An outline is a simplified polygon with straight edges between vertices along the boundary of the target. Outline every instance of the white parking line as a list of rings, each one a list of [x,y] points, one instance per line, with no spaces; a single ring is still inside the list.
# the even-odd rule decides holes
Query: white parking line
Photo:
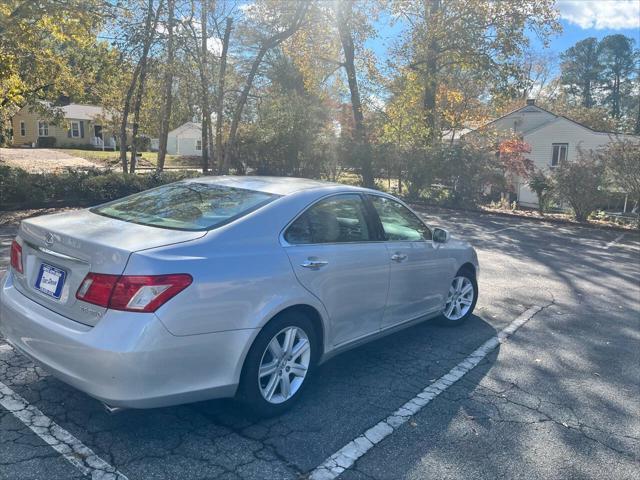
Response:
[[[625,236],[625,232],[617,237],[612,241],[608,243],[603,247],[605,250],[610,248],[612,246],[619,242]]]
[[[79,440],[48,417],[3,383],[0,381],[0,405],[6,409],[85,475],[89,476],[93,480],[127,480],[127,477],[94,453],[91,449],[86,446]],[[7,345],[0,345],[1,350],[10,350]]]
[[[499,229],[494,231],[488,232],[490,234],[498,233],[506,230],[513,229],[517,229],[522,227],[525,225],[514,225],[516,226],[511,226]]]
[[[496,335],[488,340],[445,375],[427,387],[415,397],[406,403],[393,413],[344,446],[312,471],[309,477],[310,480],[332,480],[336,478],[353,465],[360,458],[377,444],[390,435],[436,397],[472,369],[485,357],[543,308],[538,306],[532,306]]]

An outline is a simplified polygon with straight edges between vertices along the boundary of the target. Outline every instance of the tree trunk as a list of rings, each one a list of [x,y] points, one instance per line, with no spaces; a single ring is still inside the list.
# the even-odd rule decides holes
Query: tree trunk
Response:
[[[170,115],[172,110],[173,94],[174,56],[175,58],[174,43],[174,36],[173,32],[175,19],[175,0],[167,0],[168,16],[168,23],[167,28],[168,32],[167,45],[167,63],[165,73],[164,85],[165,87],[164,102],[161,115],[161,126],[157,159],[157,170],[162,171],[164,167],[167,148]]]
[[[636,120],[634,131],[634,134],[639,135],[640,135],[640,99],[639,97],[638,103],[638,107],[637,111]]]
[[[593,105],[592,95],[591,90],[591,82],[587,79],[583,87],[583,106],[587,108],[591,108]]]
[[[128,119],[131,107],[131,101],[137,85],[140,68],[140,64],[139,62],[134,71],[124,102],[119,136],[120,136],[120,162],[122,167],[123,173],[128,173],[127,148],[127,127]]]
[[[612,93],[613,107],[613,117],[618,120],[620,119],[620,80],[620,76],[617,72],[614,79],[614,84]]]
[[[429,38],[426,45],[425,62],[424,94],[423,99],[424,118],[427,131],[427,140],[429,145],[435,145],[440,138],[440,133],[438,129],[436,102],[437,100],[437,90],[438,84],[437,80],[438,68],[438,43],[433,33],[429,33]],[[435,23],[435,18],[439,13],[441,5],[441,0],[425,0],[425,18],[428,25]],[[434,27],[429,30],[437,30]]]
[[[259,50],[257,55],[253,62],[248,76],[235,109],[230,128],[228,141],[224,153],[224,162],[228,169],[235,161],[237,137],[237,133],[243,110],[245,106],[256,75],[259,67],[264,57],[269,50],[278,46],[298,30],[303,20],[309,5],[307,2],[298,2],[295,16],[290,26],[286,29],[274,35],[265,41]]]
[[[227,55],[233,19],[227,16],[225,32],[223,38],[222,48],[219,73],[216,109],[216,116],[215,155],[217,156],[218,170],[220,174],[227,174],[229,170],[229,166],[223,153],[222,148],[223,118],[223,114],[225,87],[226,66],[227,62]]]
[[[374,179],[371,158],[371,152],[366,131],[355,66],[355,48],[352,35],[350,23],[352,12],[351,10],[352,6],[350,2],[343,2],[338,5],[336,13],[337,25],[345,59],[343,66],[346,70],[349,88],[355,127],[355,137],[358,159],[361,166],[361,175],[364,187],[374,187]]]
[[[154,19],[153,0],[149,0],[147,15],[145,22],[145,37],[142,54],[139,62],[140,68],[138,79],[138,84],[134,106],[134,119],[132,127],[131,159],[129,166],[129,173],[135,173],[137,158],[137,137],[139,126],[140,111],[145,88],[149,51],[156,31],[162,8],[162,3],[159,4]]]
[[[207,31],[208,9],[208,0],[203,0],[201,7],[201,61],[200,70],[202,114],[201,137],[202,169],[203,173],[208,173],[209,169],[209,136],[211,117],[209,101],[209,87],[207,67],[207,61],[208,53],[207,42],[208,38]]]

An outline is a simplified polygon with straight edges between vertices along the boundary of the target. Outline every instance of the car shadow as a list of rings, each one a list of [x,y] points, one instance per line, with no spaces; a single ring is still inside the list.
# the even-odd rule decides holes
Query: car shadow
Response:
[[[228,460],[229,450],[234,450],[238,465],[255,461],[257,451],[277,459],[298,474],[310,471],[337,450],[394,411],[428,385],[445,374],[496,332],[491,325],[474,314],[465,324],[455,328],[443,327],[429,320],[341,354],[318,367],[299,402],[289,411],[279,417],[268,419],[257,418],[250,410],[231,400],[216,400],[152,410],[126,410],[115,415],[106,414],[99,402],[49,376],[37,378],[32,366],[33,378],[24,378],[12,388],[95,451],[111,460],[116,467],[122,466],[134,479],[136,471],[145,471],[147,475],[171,456],[182,455],[186,458],[202,455],[203,445],[208,445],[210,452],[208,456],[209,466],[202,465],[203,471],[218,467],[221,462],[231,469],[233,462]],[[140,461],[146,457],[151,465],[144,466]],[[30,361],[23,359],[18,362],[27,366]]]

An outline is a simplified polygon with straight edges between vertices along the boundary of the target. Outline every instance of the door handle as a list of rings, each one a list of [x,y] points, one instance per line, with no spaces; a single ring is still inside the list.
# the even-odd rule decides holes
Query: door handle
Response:
[[[322,267],[327,265],[329,262],[324,260],[316,260],[308,259],[299,265],[305,268],[314,269],[318,269]]]
[[[406,254],[396,253],[390,257],[394,261],[399,263],[400,262],[404,261],[407,257],[407,255]]]

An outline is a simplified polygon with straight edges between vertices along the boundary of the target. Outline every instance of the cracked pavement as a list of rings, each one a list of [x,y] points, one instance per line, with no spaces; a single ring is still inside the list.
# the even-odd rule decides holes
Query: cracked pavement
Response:
[[[640,235],[631,232],[605,249],[621,232],[495,216],[422,208],[428,223],[447,228],[455,235],[468,240],[477,248],[481,264],[480,295],[474,318],[457,330],[424,323],[338,356],[319,368],[304,397],[290,412],[276,419],[258,420],[227,399],[160,409],[126,411],[110,417],[97,401],[60,382],[0,342],[0,381],[130,479],[302,479],[332,454],[382,420],[451,369],[532,305],[547,306],[464,376],[369,451],[339,477],[344,479],[507,478],[640,478]],[[0,479],[84,479],[83,474],[9,412],[0,406]],[[9,241],[15,233],[15,225],[0,226],[0,271],[7,266]]]

